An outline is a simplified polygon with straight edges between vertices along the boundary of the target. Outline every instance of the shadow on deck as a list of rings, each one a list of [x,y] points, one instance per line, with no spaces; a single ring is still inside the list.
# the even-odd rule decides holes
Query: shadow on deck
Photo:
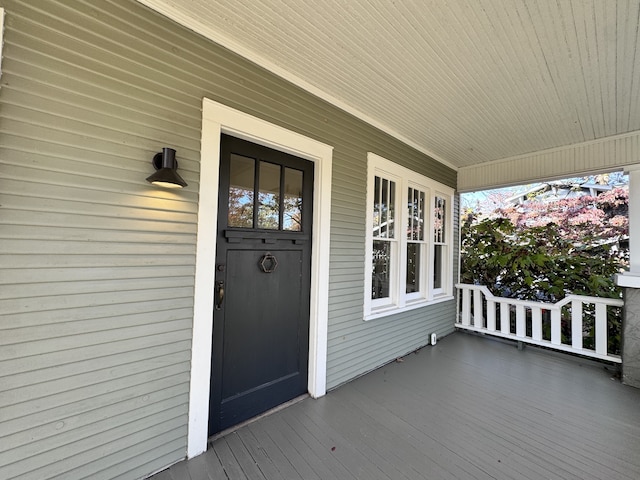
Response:
[[[319,400],[306,399],[216,440],[204,455],[177,464],[154,476],[152,480],[277,479],[532,479],[640,479],[640,390],[622,385],[603,364],[529,347],[520,352],[511,344],[456,332],[434,346],[425,348],[332,391]]]

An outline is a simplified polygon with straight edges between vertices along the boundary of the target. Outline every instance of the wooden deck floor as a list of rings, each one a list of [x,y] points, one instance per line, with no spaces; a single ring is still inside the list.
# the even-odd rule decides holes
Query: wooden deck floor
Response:
[[[640,390],[624,386],[602,365],[529,347],[520,352],[511,344],[456,332],[434,346],[425,348],[335,390],[318,400],[306,399],[216,440],[204,455],[177,464],[155,476],[152,480],[279,479],[531,479],[640,479]]]

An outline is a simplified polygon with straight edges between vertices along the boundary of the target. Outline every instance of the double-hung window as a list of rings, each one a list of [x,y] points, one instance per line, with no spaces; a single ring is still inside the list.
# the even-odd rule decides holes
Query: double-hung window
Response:
[[[367,240],[365,260],[365,316],[366,320],[426,305],[435,301],[452,298],[452,271],[453,261],[450,243],[452,236],[451,208],[453,201],[453,189],[398,165],[374,154],[368,153],[367,219]]]

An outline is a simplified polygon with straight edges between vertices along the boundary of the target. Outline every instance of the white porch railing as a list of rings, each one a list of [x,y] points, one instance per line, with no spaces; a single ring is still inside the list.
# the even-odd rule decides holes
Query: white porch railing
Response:
[[[597,297],[570,295],[555,304],[498,297],[494,296],[486,286],[463,284],[457,284],[458,292],[458,319],[456,323],[457,328],[474,331],[518,341],[614,362],[621,363],[621,357],[608,353],[608,307],[623,307],[623,300]],[[595,333],[595,349],[583,348],[584,328],[583,319],[586,315],[584,305],[594,305],[588,309],[595,311],[593,322]],[[571,343],[562,343],[562,310],[570,312],[571,334]],[[543,333],[543,326],[546,322],[550,332]],[[515,320],[515,331],[512,331],[512,319]]]

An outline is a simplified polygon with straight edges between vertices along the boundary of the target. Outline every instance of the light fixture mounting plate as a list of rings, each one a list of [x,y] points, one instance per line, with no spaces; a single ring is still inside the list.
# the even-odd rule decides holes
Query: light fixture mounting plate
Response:
[[[160,152],[155,154],[152,160],[152,163],[156,171],[162,168],[163,156],[163,154],[164,153]],[[178,167],[178,163],[177,159],[174,158],[174,162],[176,170]]]

